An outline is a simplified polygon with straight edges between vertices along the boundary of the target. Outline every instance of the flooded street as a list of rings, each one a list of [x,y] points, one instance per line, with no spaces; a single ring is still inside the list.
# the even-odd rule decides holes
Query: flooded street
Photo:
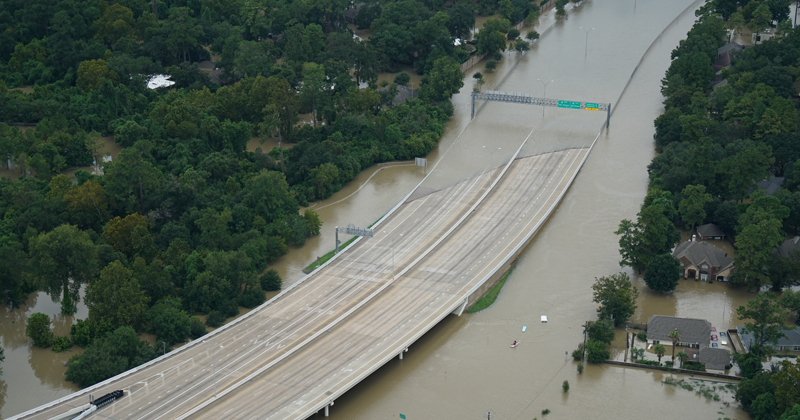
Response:
[[[704,399],[682,389],[660,384],[662,372],[589,364],[581,376],[567,355],[582,339],[581,324],[596,317],[591,288],[594,278],[627,270],[640,290],[639,308],[631,321],[644,322],[653,314],[706,318],[719,329],[733,327],[735,309],[754,295],[719,282],[713,284],[682,280],[674,293],[666,296],[651,292],[634,272],[619,267],[618,237],[613,234],[622,218],[635,218],[649,183],[646,168],[653,156],[653,119],[663,111],[660,82],[669,64],[670,53],[694,23],[693,8],[667,30],[645,58],[620,101],[616,103],[637,63],[659,33],[687,7],[703,4],[692,0],[586,0],[556,24],[553,9],[541,17],[537,32],[553,27],[525,58],[508,51],[495,72],[487,73],[482,63],[469,70],[461,92],[452,99],[457,112],[449,122],[440,145],[427,156],[429,176],[421,186],[437,190],[508,161],[528,134],[532,136],[522,156],[591,144],[605,121],[605,112],[579,111],[493,103],[484,106],[470,125],[470,93],[474,84],[472,73],[482,71],[487,82],[483,88],[544,95],[544,82],[548,98],[613,103],[614,110],[609,131],[603,131],[581,172],[560,205],[519,260],[495,304],[481,313],[448,317],[411,347],[402,360],[393,360],[342,397],[331,408],[331,419],[393,419],[402,413],[409,419],[479,419],[490,409],[493,419],[532,419],[548,408],[552,418],[572,418],[632,419],[651,413],[688,418],[748,418],[744,411]],[[320,235],[271,264],[283,275],[285,286],[302,278],[302,268],[334,247],[334,226],[366,226],[378,219],[425,178],[425,172],[408,161],[370,167],[329,199],[311,204],[325,222]],[[30,348],[19,324],[33,311],[58,314],[58,305],[42,294],[32,309],[1,312],[0,332],[6,352],[0,391],[6,393],[0,415],[4,418],[72,392],[74,386],[63,381],[64,363],[70,354]],[[249,145],[268,152],[275,144]],[[568,394],[560,389],[564,379],[572,384]],[[581,27],[592,28],[585,53],[587,38]],[[507,344],[516,339],[522,344],[513,350]],[[548,315],[548,324],[539,323],[539,316]],[[520,60],[515,70],[507,73]]]

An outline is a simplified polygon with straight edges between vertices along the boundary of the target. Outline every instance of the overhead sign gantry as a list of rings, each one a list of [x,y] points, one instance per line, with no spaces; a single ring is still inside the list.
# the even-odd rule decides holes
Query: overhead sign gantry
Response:
[[[472,92],[472,107],[471,116],[474,117],[475,109],[475,101],[480,100],[501,102],[525,104],[529,105],[555,107],[561,108],[581,110],[596,111],[607,110],[607,116],[606,127],[608,128],[610,120],[611,103],[599,103],[553,99],[541,98],[533,97],[528,94],[511,92],[495,91],[487,91],[486,93],[476,92]]]

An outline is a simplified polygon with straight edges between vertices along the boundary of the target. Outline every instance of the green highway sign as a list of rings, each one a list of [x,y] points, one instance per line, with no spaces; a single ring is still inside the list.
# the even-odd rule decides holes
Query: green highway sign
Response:
[[[597,103],[585,103],[584,108],[586,110],[598,111],[599,109],[599,104]]]
[[[399,416],[400,419],[406,419],[406,416],[404,414],[400,413]]]
[[[580,102],[578,101],[565,101],[559,100],[558,103],[558,107],[560,108],[577,109],[581,109]]]

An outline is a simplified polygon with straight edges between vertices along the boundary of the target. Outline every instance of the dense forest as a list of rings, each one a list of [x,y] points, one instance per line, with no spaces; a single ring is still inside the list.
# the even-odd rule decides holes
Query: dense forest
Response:
[[[800,30],[791,28],[788,2],[712,0],[698,11],[698,19],[688,35],[672,53],[672,62],[662,82],[665,112],[655,120],[657,155],[648,167],[651,184],[637,220],[623,220],[618,231],[624,264],[641,271],[662,269],[666,265],[677,266],[673,259],[658,257],[669,254],[680,238],[677,226],[690,230],[699,225],[712,222],[720,226],[733,241],[736,249],[732,283],[756,290],[767,284],[778,291],[800,280],[800,257],[781,257],[774,252],[788,234],[796,234],[800,225],[800,141],[797,106],[800,71]],[[718,59],[718,49],[727,43],[729,31],[741,31],[745,24],[756,34],[773,25],[774,38],[732,53],[731,63],[715,73],[713,65]],[[772,196],[757,187],[757,183],[772,176],[785,177],[782,187]]]
[[[85,387],[158,356],[162,347],[199,337],[238,313],[239,306],[252,308],[265,301],[265,292],[281,289],[281,278],[268,265],[292,246],[302,246],[308,236],[319,234],[322,222],[313,210],[299,211],[311,201],[328,197],[364,169],[376,163],[424,156],[436,145],[453,110],[449,97],[464,85],[460,65],[474,53],[504,51],[511,24],[538,16],[537,0],[482,0],[478,3],[408,0],[355,3],[339,0],[309,2],[298,0],[80,0],[74,1],[0,0],[0,154],[13,177],[0,177],[0,293],[5,302],[18,306],[31,291],[42,290],[61,303],[63,314],[73,314],[83,289],[90,316],[74,325],[69,337],[53,337],[48,316],[36,313],[29,319],[26,332],[36,345],[60,351],[76,344],[86,349],[70,361],[67,378]],[[376,85],[379,72],[397,73],[403,65],[423,76],[421,86],[410,99],[398,105],[394,97],[409,75],[400,72],[394,84]],[[478,12],[502,15],[479,48],[454,40],[468,36]],[[279,139],[279,149],[247,151],[247,143],[253,140]],[[123,150],[110,162],[100,152],[110,135]],[[147,81],[159,74],[169,75],[173,86],[150,89]],[[372,30],[367,42],[355,36],[346,19],[348,12],[357,27]],[[139,340],[136,334],[147,331],[157,335],[157,347]],[[91,165],[96,171],[76,170],[73,177],[65,175],[67,169]],[[310,115],[310,123],[301,123],[301,113]],[[192,315],[207,315],[205,323]]]
[[[652,289],[665,292],[674,291],[680,273],[679,262],[670,253],[680,239],[679,226],[689,231],[703,223],[716,223],[732,238],[735,249],[735,271],[731,278],[733,285],[761,293],[766,286],[781,295],[769,292],[759,294],[736,312],[754,338],[747,352],[733,355],[743,379],[737,389],[736,399],[756,419],[800,420],[800,362],[790,360],[782,361],[773,357],[770,368],[764,368],[763,361],[777,352],[769,345],[777,343],[791,313],[800,314],[800,293],[787,288],[800,280],[800,255],[796,252],[787,257],[775,252],[787,236],[800,233],[800,136],[798,132],[798,89],[800,85],[800,30],[789,21],[789,2],[776,0],[709,0],[697,12],[697,21],[686,37],[672,53],[672,62],[662,82],[665,112],[655,120],[655,140],[657,155],[648,167],[650,182],[648,193],[636,220],[623,220],[619,226],[621,263],[644,273],[645,282]],[[718,63],[718,49],[727,43],[731,31],[740,33],[746,27],[756,35],[769,31],[775,37],[743,49],[735,48],[729,65]],[[771,195],[756,184],[772,177],[784,177],[781,187]]]

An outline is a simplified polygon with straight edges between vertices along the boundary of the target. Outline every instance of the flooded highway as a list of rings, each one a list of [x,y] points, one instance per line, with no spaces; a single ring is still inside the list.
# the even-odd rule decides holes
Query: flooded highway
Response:
[[[689,5],[700,6],[691,0],[586,0],[556,24],[553,9],[539,19],[538,32],[553,27],[525,57],[507,51],[497,71],[487,74],[480,64],[468,72],[462,92],[453,98],[456,111],[438,148],[428,155],[430,175],[422,186],[438,190],[505,162],[533,129],[533,140],[523,151],[526,156],[591,144],[605,121],[605,113],[547,108],[543,115],[541,107],[488,103],[469,125],[471,74],[482,71],[488,83],[483,88],[543,95],[546,81],[548,98],[614,103],[610,130],[602,133],[579,176],[552,217],[524,253],[495,304],[481,313],[447,318],[410,348],[403,361],[393,360],[342,397],[331,409],[331,419],[397,418],[401,412],[409,419],[479,418],[490,409],[496,419],[534,418],[549,408],[557,418],[586,418],[631,419],[655,412],[694,418],[746,418],[745,412],[660,384],[662,373],[608,366],[588,366],[581,376],[565,355],[582,339],[580,324],[595,317],[590,288],[595,278],[620,271],[615,231],[621,219],[635,217],[648,186],[646,167],[653,156],[653,119],[663,110],[659,83],[669,63],[669,55],[694,22],[693,10],[689,10],[660,38],[646,57],[618,104],[617,100],[639,59],[664,28]],[[334,227],[353,223],[362,227],[378,219],[425,177],[423,170],[406,161],[371,167],[328,200],[312,204],[324,222],[322,234],[274,263],[288,285],[302,277],[301,268],[332,248]],[[74,385],[63,381],[64,364],[70,354],[30,348],[19,325],[30,312],[4,310],[0,329],[6,353],[0,393],[6,392],[0,416],[4,418],[74,391]],[[734,309],[753,296],[725,285],[682,281],[675,293],[666,297],[650,292],[639,277],[634,281],[641,292],[634,321],[644,322],[652,314],[703,317],[719,328],[733,326]],[[55,315],[59,307],[42,294],[36,301],[36,310]],[[588,38],[588,52],[583,56],[587,37],[581,27],[594,29]],[[562,381],[570,380],[570,393],[561,392]],[[509,341],[520,340],[521,346],[511,351]],[[548,315],[549,324],[538,323],[540,315]],[[72,319],[59,321],[67,328]]]

